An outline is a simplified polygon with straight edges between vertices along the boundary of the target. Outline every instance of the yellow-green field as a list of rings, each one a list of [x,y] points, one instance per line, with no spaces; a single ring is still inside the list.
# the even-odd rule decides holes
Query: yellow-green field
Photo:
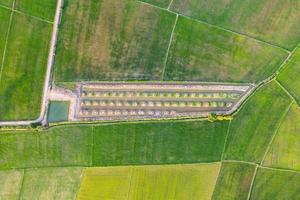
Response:
[[[21,199],[28,200],[70,200],[75,198],[76,192],[78,190],[80,182],[80,177],[82,172],[82,168],[55,168],[35,169],[31,169],[25,170],[24,178],[21,191]]]
[[[93,168],[86,169],[77,198],[78,200],[101,199],[116,199],[120,200],[124,199],[137,200],[143,199],[152,200],[166,200],[170,199],[175,200],[191,200],[196,199],[207,200],[211,198],[217,178],[220,168],[220,163],[213,163],[211,164],[176,165],[158,166],[123,167]]]
[[[19,195],[19,191],[21,187],[21,184],[23,175],[23,171],[21,170],[13,170],[5,171],[7,170],[3,171],[0,171],[0,199],[3,200],[11,200],[18,199]]]
[[[269,166],[294,169],[300,170],[300,109],[295,103],[289,111],[287,115],[283,121],[268,153],[264,161],[264,165]]]

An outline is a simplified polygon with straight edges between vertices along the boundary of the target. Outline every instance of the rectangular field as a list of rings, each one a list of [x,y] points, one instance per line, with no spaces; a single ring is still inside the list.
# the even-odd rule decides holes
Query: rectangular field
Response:
[[[276,82],[272,81],[258,90],[246,103],[237,114],[231,124],[226,146],[225,154],[225,159],[232,160],[241,160],[261,163],[267,147],[280,124],[282,118],[286,113],[286,111],[289,107],[291,100],[288,95],[284,92]]]
[[[265,169],[259,168],[256,176],[250,199],[253,200],[268,200],[272,199],[281,200],[285,199],[288,200],[300,199],[299,182],[300,184],[300,174],[298,173],[281,171],[275,170]]]
[[[260,43],[254,40],[195,21],[181,17],[179,17],[173,37],[172,43],[169,54],[164,76],[164,80],[168,81],[172,80],[181,81],[201,81],[224,82],[237,82],[256,83],[265,79],[272,75],[278,68],[283,61],[288,55],[286,52],[272,46]]]
[[[0,144],[1,148],[0,155],[0,169],[15,168],[41,167],[52,166],[87,166],[91,164],[91,152],[92,142],[91,127],[69,126],[71,127],[64,127],[52,128],[48,131],[36,132],[32,132],[0,133]]]
[[[296,100],[299,106],[300,104],[300,47],[298,47],[289,61],[284,68],[280,73],[277,78],[279,82],[283,85]]]
[[[287,115],[283,121],[276,136],[266,157],[263,164],[266,166],[270,166],[274,167],[285,168],[300,170],[300,108],[294,103]]]
[[[177,121],[172,122],[133,123],[118,124],[101,126],[95,126],[94,131],[93,166],[121,165],[154,164],[181,163],[190,163],[216,161],[220,161],[228,126],[228,122],[217,122],[213,123],[206,121],[187,121],[183,122]]]
[[[36,200],[68,200],[75,199],[76,194],[80,184],[81,179],[82,169],[80,168],[42,168],[40,169],[26,169],[25,171],[21,194],[21,199]]]
[[[248,193],[250,189],[251,182],[254,174],[255,169],[255,165],[251,165],[237,162],[223,162],[216,186],[213,195],[212,199],[215,200],[233,199],[242,200],[246,200],[247,198]]]
[[[3,200],[15,200],[19,199],[19,195],[21,187],[23,174],[22,170],[3,170],[5,171],[0,171],[0,199]]]
[[[84,176],[77,199],[79,200],[98,199],[139,200],[141,199],[166,200],[172,200],[193,199],[210,200],[220,168],[219,162],[214,164],[177,165],[158,166],[126,167],[92,168],[88,168],[85,172]]]
[[[175,15],[168,12],[157,9],[134,0],[96,0],[92,1],[80,0],[67,0],[63,11],[61,28],[56,55],[55,70],[55,81],[106,80],[160,80],[162,70],[165,60],[170,37],[175,20]]]
[[[26,13],[30,15],[34,16],[50,21],[54,21],[54,19],[56,8],[57,0],[15,0],[15,9]]]
[[[264,40],[291,50],[299,43],[300,37],[300,2],[296,0],[294,1],[270,0],[208,0],[174,0],[170,10],[189,16],[193,18],[202,20],[209,23],[214,24]]]
[[[34,119],[38,118],[40,110],[45,73],[47,66],[47,61],[49,49],[49,45],[51,36],[52,24],[47,23],[25,15],[14,12],[11,26],[6,47],[6,53],[4,59],[2,70],[2,75],[0,81],[0,121],[25,120]]]

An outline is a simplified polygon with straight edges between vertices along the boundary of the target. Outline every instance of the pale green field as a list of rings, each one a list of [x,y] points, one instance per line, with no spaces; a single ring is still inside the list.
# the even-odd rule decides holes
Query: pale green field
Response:
[[[19,199],[19,194],[21,186],[22,176],[23,178],[23,172],[20,170],[11,170],[7,171],[5,169],[4,171],[0,171],[0,199],[3,200],[15,200]]]
[[[201,23],[181,17],[179,17],[173,37],[172,43],[169,54],[164,76],[164,80],[169,81],[175,80],[178,81],[202,81],[225,82],[246,82],[257,83],[271,76],[279,67],[288,54],[281,50],[272,46],[261,43],[243,36],[238,35]]]
[[[57,0],[16,0],[15,7],[16,9],[31,15],[44,19],[51,21],[54,21],[55,12],[56,10],[56,6]]]
[[[259,168],[257,172],[255,180],[253,186],[250,199],[253,200],[300,200],[300,192],[299,188],[300,178],[300,174],[293,172],[282,171]]]
[[[7,7],[11,7],[12,6],[13,0],[0,0],[0,5],[7,6]]]
[[[289,97],[275,81],[272,81],[257,90],[242,107],[235,117],[231,124],[229,133],[226,145],[226,149],[224,153],[225,159],[230,160],[241,160],[259,163],[261,162],[269,144],[277,129],[280,125],[281,120],[285,115],[288,108],[292,100]]]
[[[191,17],[202,20],[206,22],[227,28],[239,32],[273,43],[291,50],[299,43],[300,37],[300,0],[218,0],[174,0],[170,10],[172,10]]]
[[[52,24],[44,22],[22,14],[14,13],[10,32],[8,39],[6,52],[2,70],[2,74],[0,82],[0,121],[7,121],[37,119],[40,113],[41,104],[44,81],[46,72],[49,47],[52,29]]]
[[[43,169],[29,169],[25,170],[25,173],[21,193],[21,199],[26,200],[73,200],[75,197],[77,189],[78,190],[81,178],[80,177],[82,172],[82,168],[45,168]]]
[[[300,109],[295,103],[289,111],[280,128],[264,161],[264,165],[269,166],[284,168],[288,168],[300,170]]]
[[[99,200],[104,199],[111,199],[124,200],[122,199],[137,200],[143,199],[152,200],[166,200],[170,199],[175,200],[196,200],[200,199],[203,200],[210,199],[214,189],[220,168],[220,163],[213,163],[211,164],[176,165],[152,166],[130,167],[89,168],[86,170],[79,192],[77,199],[80,200],[86,200],[95,199]]]

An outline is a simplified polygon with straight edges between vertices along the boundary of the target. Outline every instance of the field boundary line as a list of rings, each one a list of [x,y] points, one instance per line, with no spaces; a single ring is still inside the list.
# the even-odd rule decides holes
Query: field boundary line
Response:
[[[13,8],[11,8],[7,6],[1,5],[0,3],[0,7],[11,11],[11,12],[15,12],[20,14],[25,15],[25,16],[34,18],[40,21],[46,22],[51,24],[55,23],[46,19],[44,19],[40,17],[33,15],[27,13],[20,10],[15,9],[13,5]]]
[[[90,166],[93,166],[94,154],[94,131],[95,127],[96,126],[92,125],[91,138],[92,142],[91,146],[92,144],[91,149],[90,164]]]
[[[251,165],[259,166],[259,164],[253,162],[238,160],[222,160],[222,162],[223,162],[227,163],[225,162],[230,163],[241,163]]]
[[[293,101],[296,103],[298,102],[296,100],[287,89],[276,79],[275,80],[275,81],[278,85],[291,99]]]
[[[28,14],[24,12],[17,10],[13,9],[15,10],[12,11],[22,15],[36,19],[36,20],[51,24],[52,24],[55,23],[50,21],[36,16]]]
[[[294,54],[297,49],[300,48],[300,41],[292,51],[291,51],[289,56],[287,60],[286,58],[286,62],[281,66],[279,68],[276,72],[276,75],[280,74],[284,69],[284,67],[285,69],[287,65],[291,58]]]
[[[223,161],[226,147],[227,143],[227,140],[230,132],[230,128],[231,126],[232,120],[230,120],[228,125],[225,139],[223,148],[221,157],[221,161]]]
[[[296,173],[300,175],[300,171],[293,170],[289,169],[284,169],[271,167],[265,166],[260,165],[259,168],[264,169],[276,171],[287,172],[292,173]]]
[[[161,77],[161,81],[165,80],[164,79],[165,72],[168,60],[169,54],[170,49],[172,44],[174,33],[177,25],[178,19],[178,15],[176,15],[175,21],[173,27],[170,38],[166,54],[166,58],[165,59],[163,68]]]
[[[83,167],[81,170],[81,173],[78,187],[76,191],[74,196],[74,200],[76,200],[78,197],[79,192],[83,179],[86,168],[87,167]]]
[[[11,12],[10,15],[9,23],[6,35],[5,42],[4,42],[5,44],[2,57],[0,69],[0,82],[1,84],[3,69],[4,69],[4,65],[6,54],[8,41],[11,30],[13,18],[14,13],[12,9],[14,8],[16,0],[13,1]]]
[[[138,2],[151,6],[158,9],[166,11],[171,13],[176,14],[182,17],[190,20],[195,21],[199,23],[207,25],[211,27],[214,27],[221,30],[232,33],[233,34],[245,37],[255,41],[259,43],[268,45],[286,52],[289,53],[291,53],[291,51],[285,48],[269,42],[265,41],[261,39],[256,38],[244,33],[240,33],[240,32],[228,29],[217,25],[213,24],[197,19],[194,18],[171,10],[154,5],[149,3],[138,0]]]
[[[167,10],[170,10],[172,4],[174,0],[171,0],[167,8]]]
[[[253,187],[255,180],[257,172],[259,166],[257,165],[255,168],[255,170],[253,174],[253,175],[249,189],[247,197],[247,200],[250,200],[251,195],[253,188]]]
[[[264,154],[260,163],[260,165],[262,165],[270,149],[272,144],[273,144],[273,140],[274,141],[277,134],[278,133],[281,126],[289,111],[294,101],[292,99],[290,103],[288,106],[281,117],[279,122],[278,125],[278,126],[274,132]]]
[[[136,168],[134,167],[133,167],[129,170],[131,171],[129,185],[127,195],[126,194],[127,198],[125,199],[129,200],[129,198],[132,188],[132,181],[134,174]]]
[[[23,175],[21,180],[19,194],[18,199],[21,200],[22,198],[23,190],[24,186],[24,182],[26,171],[26,169],[21,170],[23,171]]]

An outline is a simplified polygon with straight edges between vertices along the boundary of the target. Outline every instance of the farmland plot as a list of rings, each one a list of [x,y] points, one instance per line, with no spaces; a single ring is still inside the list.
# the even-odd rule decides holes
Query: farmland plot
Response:
[[[134,123],[114,124],[116,125],[95,126],[94,131],[93,165],[96,166],[143,164],[155,164],[178,163],[190,163],[216,161],[220,161],[225,139],[227,131],[228,122],[219,122],[211,123],[207,121],[187,121],[185,122],[176,121],[172,122]]]
[[[57,0],[16,0],[16,6],[15,4],[16,9],[31,15],[45,19],[50,21],[54,21],[54,17],[56,9]]]
[[[97,0],[93,1],[79,0],[66,0],[64,9],[57,50],[55,66],[55,80],[59,81],[106,80],[160,80],[162,69],[165,59],[170,37],[175,20],[175,15],[168,12],[157,9],[134,0]]]
[[[248,191],[249,191],[252,179],[255,169],[255,165],[251,165],[242,163],[235,162],[237,163],[231,162],[223,162],[216,186],[213,195],[212,199],[214,200],[235,199],[242,200],[246,200],[247,198]]]
[[[43,167],[48,166],[85,166],[90,165],[91,151],[92,142],[91,133],[92,127],[69,126],[71,127],[63,127],[53,128],[48,131],[38,132],[28,132],[4,133],[0,134],[0,144],[1,148],[0,155],[0,169],[13,168]]]
[[[0,7],[1,5],[4,6],[11,7],[12,5],[14,0],[0,0]]]
[[[263,44],[254,40],[241,36],[195,21],[181,17],[179,17],[173,37],[172,43],[169,54],[164,76],[164,80],[168,81],[172,80],[181,81],[202,81],[225,82],[238,82],[255,83],[264,80],[273,74],[278,68],[282,62],[287,57],[287,53],[269,45]]]
[[[24,119],[26,120],[38,118],[40,109],[44,79],[47,63],[52,24],[47,23],[25,15],[14,12],[10,33],[8,37],[7,48],[2,70],[2,74],[0,82],[0,120],[3,121],[20,120]]]
[[[23,174],[24,173],[20,170],[8,170],[10,171],[3,170],[5,171],[0,171],[0,199],[3,200],[16,200],[20,197],[19,196],[21,185]]]
[[[299,185],[300,179],[300,174],[298,173],[272,170],[259,168],[256,176],[250,199],[253,200],[268,200],[272,199],[277,200],[299,199],[300,197]]]
[[[43,168],[39,169],[26,169],[25,171],[21,195],[21,199],[28,200],[41,200],[39,199],[48,200],[69,200],[74,199],[80,183],[82,170],[81,168]]]
[[[297,45],[300,39],[300,1],[298,0],[289,1],[275,0],[219,0],[174,0],[172,5],[171,10],[187,15],[193,18],[202,20],[209,23],[214,24],[240,32],[275,44],[291,50]]]
[[[295,169],[300,170],[300,108],[294,104],[289,111],[280,128],[275,138],[263,164],[267,166]]]
[[[278,128],[282,119],[285,115],[290,104],[291,100],[287,94],[281,89],[279,85],[272,81],[258,90],[246,103],[237,114],[231,124],[225,151],[225,159],[232,160],[242,160],[260,163],[263,158],[267,147]]]
[[[143,199],[164,200],[201,199],[203,200],[210,199],[216,182],[220,167],[219,162],[214,164],[177,165],[161,166],[124,167],[94,168],[88,168],[85,173],[78,196],[77,200],[100,199],[116,199],[120,200],[124,199],[135,200]]]
[[[299,106],[300,104],[300,47],[298,47],[296,51],[294,53],[292,57],[288,63],[280,73],[277,78],[278,78],[278,80],[291,94],[296,100]]]

